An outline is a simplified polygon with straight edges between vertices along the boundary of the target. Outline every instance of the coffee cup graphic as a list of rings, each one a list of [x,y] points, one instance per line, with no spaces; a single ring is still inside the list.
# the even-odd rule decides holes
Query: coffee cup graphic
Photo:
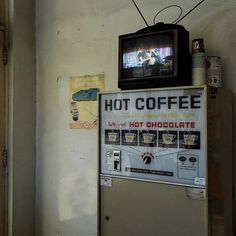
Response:
[[[109,132],[108,135],[108,139],[110,142],[114,142],[118,141],[118,133],[114,132]]]
[[[163,133],[162,135],[163,143],[168,145],[173,144],[174,140],[176,136],[175,134],[167,133]]]
[[[125,141],[128,142],[134,142],[135,140],[136,134],[134,133],[129,132],[131,133],[125,133]]]
[[[194,145],[196,140],[198,139],[198,136],[193,134],[184,134],[183,136],[184,140],[184,144],[187,145]]]
[[[156,134],[146,133],[141,134],[143,135],[143,142],[146,143],[153,143],[154,141],[155,135]]]

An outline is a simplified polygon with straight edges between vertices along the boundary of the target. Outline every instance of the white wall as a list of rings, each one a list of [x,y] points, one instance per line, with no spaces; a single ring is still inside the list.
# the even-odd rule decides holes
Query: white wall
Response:
[[[10,31],[9,40],[9,62],[8,66],[9,72],[9,144],[9,222],[9,235],[20,236],[20,235],[29,236],[34,235],[35,225],[35,161],[36,157],[35,144],[35,134],[36,88],[36,78],[35,69],[36,65],[35,46],[35,5],[34,1],[28,0],[11,0],[9,3],[9,27]]]
[[[37,227],[36,231],[38,236],[52,236],[56,235],[77,236],[89,236],[96,235],[96,212],[97,144],[97,130],[83,130],[69,129],[69,78],[73,75],[95,74],[105,72],[106,88],[110,90],[117,89],[117,57],[118,35],[133,32],[145,26],[141,18],[138,14],[131,1],[89,0],[39,0],[37,4],[36,26],[37,30],[37,182],[36,215]],[[181,22],[190,32],[191,38],[203,37],[208,55],[221,55],[224,65],[224,86],[232,90],[235,98],[236,89],[235,85],[236,69],[235,65],[236,45],[235,37],[236,33],[236,3],[232,0],[208,0],[185,19]],[[173,1],[156,1],[152,0],[140,1],[136,0],[150,24],[156,12],[168,4],[173,4]],[[183,7],[185,13],[199,1],[180,0],[175,2]],[[163,21],[170,22],[169,13],[175,13],[171,10],[161,15]]]

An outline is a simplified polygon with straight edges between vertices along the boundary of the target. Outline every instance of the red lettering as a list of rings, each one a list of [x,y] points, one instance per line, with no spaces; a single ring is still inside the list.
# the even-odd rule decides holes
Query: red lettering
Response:
[[[143,122],[130,122],[130,127],[143,127]]]
[[[168,122],[164,122],[163,125],[164,128],[168,128]]]
[[[195,127],[195,122],[146,122],[146,127],[149,128],[195,128],[196,126]],[[133,124],[134,126],[132,127],[143,127],[143,122],[132,122],[135,124]]]
[[[134,127],[134,122],[130,122],[130,127]]]

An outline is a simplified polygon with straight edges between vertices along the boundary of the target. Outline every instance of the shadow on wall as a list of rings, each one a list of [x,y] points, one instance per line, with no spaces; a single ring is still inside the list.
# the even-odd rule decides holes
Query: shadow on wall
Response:
[[[236,17],[236,7],[226,8],[220,7],[215,10],[213,14],[208,14],[204,17],[197,21],[191,30],[192,34],[191,35],[192,39],[201,37],[204,38],[205,45],[206,49],[206,54],[209,56],[219,56],[222,58],[223,70],[223,86],[232,90],[234,90],[233,93],[236,93],[236,46],[236,23],[235,25]]]

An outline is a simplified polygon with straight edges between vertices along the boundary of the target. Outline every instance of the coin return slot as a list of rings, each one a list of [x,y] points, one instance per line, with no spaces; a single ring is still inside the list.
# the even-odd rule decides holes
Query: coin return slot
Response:
[[[121,171],[121,152],[119,151],[113,151],[113,170],[116,171]]]

